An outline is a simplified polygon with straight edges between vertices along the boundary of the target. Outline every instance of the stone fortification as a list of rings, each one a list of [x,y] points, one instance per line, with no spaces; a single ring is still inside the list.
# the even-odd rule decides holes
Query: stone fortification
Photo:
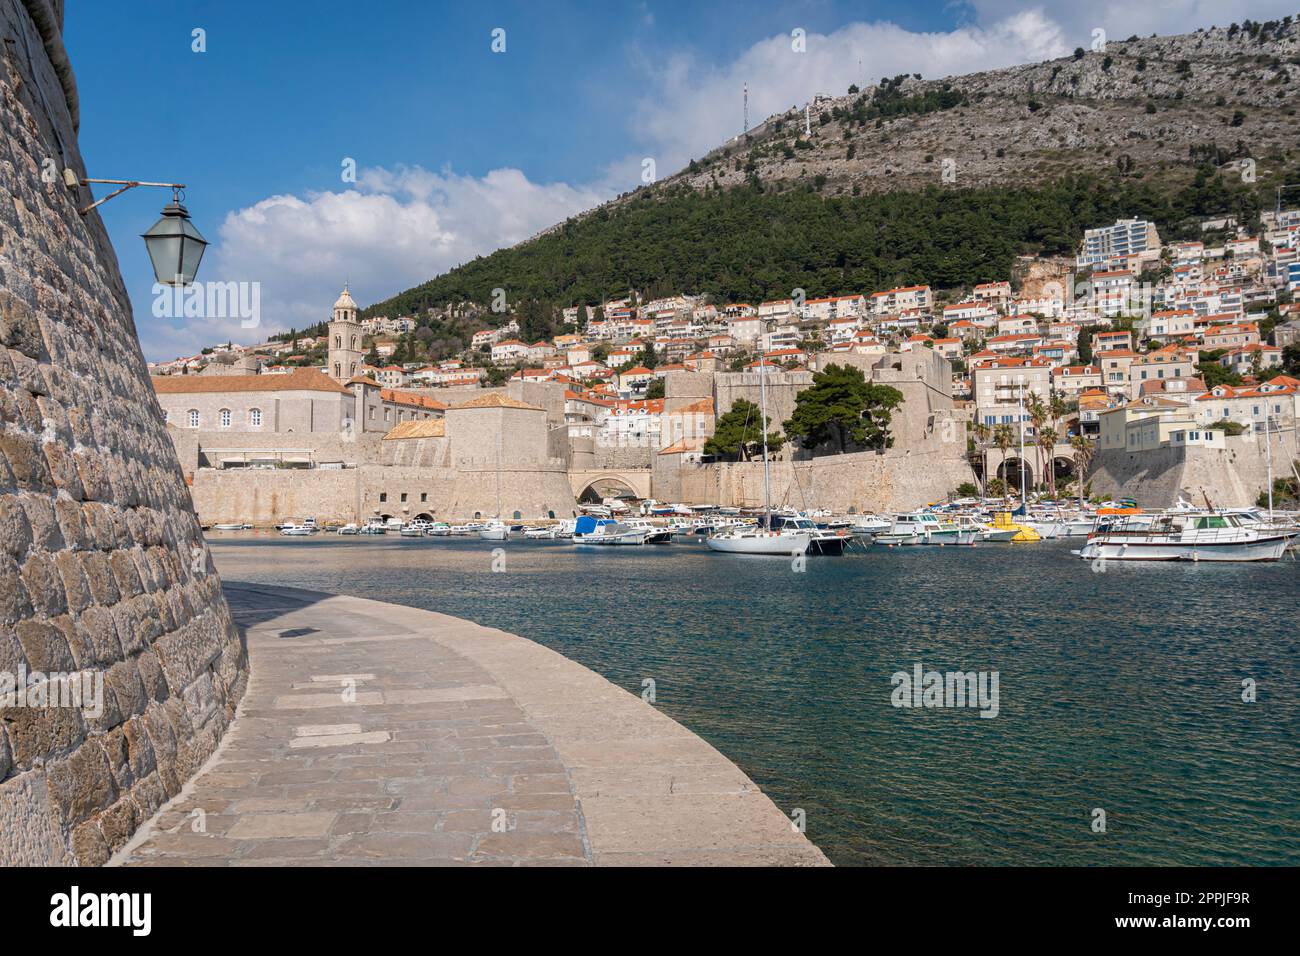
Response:
[[[80,216],[90,192],[64,186],[63,170],[87,176],[77,146],[77,92],[61,39],[62,3],[47,0],[0,0],[0,113],[0,423],[0,677],[32,688],[0,687],[0,864],[101,864],[189,778],[215,749],[246,683],[246,662],[150,384],[113,250],[97,213]],[[74,675],[84,707],[65,691],[70,682],[47,680],[52,675]]]

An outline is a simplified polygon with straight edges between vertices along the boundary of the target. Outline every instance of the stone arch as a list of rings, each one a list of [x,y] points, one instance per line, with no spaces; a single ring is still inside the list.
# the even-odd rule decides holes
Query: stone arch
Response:
[[[637,496],[636,490],[620,477],[609,475],[590,480],[577,496],[578,500],[585,503],[599,503],[606,497]]]
[[[997,477],[1001,478],[1007,485],[1009,490],[1018,491],[1020,484],[1020,471],[1023,467],[1025,475],[1025,489],[1032,489],[1034,485],[1034,473],[1033,466],[1028,459],[1021,459],[1018,455],[1008,454],[998,466],[996,471]]]

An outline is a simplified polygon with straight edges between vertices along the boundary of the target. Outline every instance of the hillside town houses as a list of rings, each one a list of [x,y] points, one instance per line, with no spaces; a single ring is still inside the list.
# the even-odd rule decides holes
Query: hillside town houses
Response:
[[[419,326],[412,316],[358,318],[359,310],[345,289],[326,334],[245,346],[230,343],[151,367],[161,394],[179,394],[170,376],[212,376],[204,394],[220,392],[223,375],[283,375],[285,388],[303,389],[302,368],[317,368],[344,390],[374,388],[371,404],[389,425],[438,414],[446,405],[421,390],[470,389],[503,382],[554,383],[564,387],[565,418],[572,435],[587,435],[599,446],[660,448],[707,438],[715,412],[711,403],[666,409],[662,383],[671,372],[720,373],[756,369],[763,363],[788,369],[823,368],[838,358],[932,349],[951,364],[953,394],[972,427],[1028,424],[1033,401],[1063,405],[1068,432],[1097,437],[1100,445],[1138,451],[1181,443],[1214,443],[1212,424],[1295,428],[1300,390],[1293,365],[1300,335],[1300,209],[1265,212],[1254,234],[1223,220],[1201,240],[1163,244],[1156,226],[1137,217],[1088,229],[1073,260],[1024,261],[1015,278],[937,292],[925,283],[827,296],[729,303],[683,293],[643,301],[638,295],[560,309],[564,331],[547,340],[528,341],[517,318],[473,332],[462,354],[433,363],[366,360],[394,356],[394,340]],[[241,414],[244,429],[270,418],[261,396]],[[167,407],[171,424],[189,428],[194,416],[174,403]],[[463,303],[443,308],[446,315],[488,315]]]

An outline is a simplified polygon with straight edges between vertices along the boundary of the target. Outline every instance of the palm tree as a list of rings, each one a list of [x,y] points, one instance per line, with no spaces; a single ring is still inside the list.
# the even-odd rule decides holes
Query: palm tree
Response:
[[[982,496],[987,496],[987,453],[992,431],[989,425],[982,423],[976,423],[973,428],[974,437],[981,461],[981,486]]]
[[[1016,442],[1016,437],[1010,425],[1006,424],[999,424],[992,429],[992,441],[1000,450],[1002,454],[1002,462],[1005,470],[1006,457],[1009,450]],[[1023,469],[1023,460],[1019,465]]]
[[[1049,489],[1053,499],[1056,495],[1055,475],[1053,450],[1058,438],[1055,428],[1048,427],[1037,431],[1036,444],[1040,454],[1040,462],[1045,456]]]
[[[1036,436],[1040,435],[1048,418],[1049,412],[1042,400],[1036,393],[1031,393],[1031,398],[1025,409],[1030,418]],[[1042,456],[1042,444],[1035,438],[1036,460],[1039,481],[1035,487],[1040,487],[1043,469]]]
[[[1095,443],[1090,439],[1082,435],[1076,435],[1071,438],[1070,444],[1074,453],[1074,459],[1078,475],[1080,508],[1083,508],[1083,499],[1087,470],[1096,449]]]

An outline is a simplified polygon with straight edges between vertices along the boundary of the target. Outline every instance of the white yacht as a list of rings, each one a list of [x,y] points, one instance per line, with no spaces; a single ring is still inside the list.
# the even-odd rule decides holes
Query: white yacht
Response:
[[[317,529],[311,525],[289,522],[282,525],[279,530],[279,533],[284,536],[308,536],[314,534]]]
[[[1299,531],[1273,527],[1258,528],[1242,521],[1238,515],[1219,512],[1171,512],[1160,514],[1133,514],[1100,519],[1084,546],[1074,553],[1083,559],[1236,562],[1279,560]]]
[[[481,540],[496,541],[504,541],[509,539],[510,533],[510,527],[499,519],[494,519],[490,521],[478,531],[478,535]]]

